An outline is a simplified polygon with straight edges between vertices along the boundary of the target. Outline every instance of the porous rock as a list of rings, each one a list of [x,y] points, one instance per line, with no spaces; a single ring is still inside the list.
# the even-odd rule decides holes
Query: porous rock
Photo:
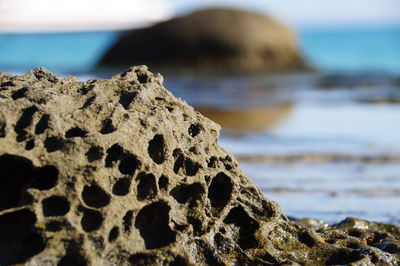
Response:
[[[18,264],[33,265],[206,265],[337,264],[399,263],[398,241],[389,233],[370,233],[366,227],[345,233],[334,230],[319,232],[295,224],[283,216],[277,204],[266,199],[243,173],[234,158],[217,144],[219,126],[201,115],[181,100],[175,98],[162,85],[162,77],[148,72],[146,67],[140,66],[106,80],[93,80],[78,83],[73,77],[59,78],[40,67],[22,76],[0,75],[0,265]]]
[[[102,66],[113,65],[128,66],[134,64],[145,64],[154,67],[169,67],[202,70],[216,69],[223,70],[244,70],[248,71],[263,70],[276,70],[305,69],[306,65],[299,51],[295,35],[292,30],[278,21],[262,14],[241,10],[222,8],[214,8],[197,11],[188,15],[157,24],[151,27],[128,32],[106,53],[101,62]]]

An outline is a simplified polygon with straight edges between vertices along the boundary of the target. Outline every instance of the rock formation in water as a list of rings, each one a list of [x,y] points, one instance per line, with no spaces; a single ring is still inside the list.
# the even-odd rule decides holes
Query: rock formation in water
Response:
[[[306,69],[305,64],[300,54],[294,33],[287,27],[279,22],[264,15],[251,12],[232,9],[215,8],[195,12],[186,16],[173,19],[148,28],[127,32],[106,54],[101,61],[101,65],[128,66],[134,64],[146,64],[151,66],[166,67],[166,71],[171,66],[184,68],[204,69],[202,70],[218,69],[223,71],[232,70],[281,70]]]
[[[206,265],[333,264],[399,263],[399,234],[395,226],[386,231],[380,227],[368,229],[370,225],[349,225],[340,230],[324,230],[319,232],[290,222],[281,212],[277,204],[265,198],[243,173],[234,158],[217,144],[220,127],[206,118],[182,101],[176,98],[162,86],[162,77],[148,72],[146,67],[135,67],[108,80],[93,80],[78,83],[73,77],[60,78],[40,68],[21,76],[0,75],[0,265],[18,264],[37,265]]]

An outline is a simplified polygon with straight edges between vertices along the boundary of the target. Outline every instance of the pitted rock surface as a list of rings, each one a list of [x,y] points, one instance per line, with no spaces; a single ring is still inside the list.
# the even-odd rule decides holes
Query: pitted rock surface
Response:
[[[369,232],[368,228],[342,233],[333,229],[319,232],[295,224],[283,216],[277,204],[266,199],[243,173],[233,157],[217,144],[220,127],[174,96],[162,86],[162,77],[148,72],[146,67],[140,66],[106,80],[93,80],[78,83],[73,77],[61,78],[53,75],[41,67],[21,76],[0,75],[0,265],[18,264],[35,265],[211,265],[328,264],[399,263],[399,243],[390,232],[380,233]]]

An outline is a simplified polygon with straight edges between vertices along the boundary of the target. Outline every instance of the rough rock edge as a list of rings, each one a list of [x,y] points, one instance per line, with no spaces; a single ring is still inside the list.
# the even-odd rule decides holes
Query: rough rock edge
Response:
[[[53,265],[125,265],[129,264],[142,265],[154,264],[175,265],[196,264],[211,265],[326,264],[399,264],[400,240],[395,238],[396,227],[385,232],[380,226],[378,231],[370,224],[361,228],[353,225],[315,230],[297,225],[283,216],[277,204],[264,198],[262,194],[245,176],[232,156],[216,144],[220,127],[180,100],[173,97],[162,85],[162,77],[148,72],[146,66],[137,66],[108,80],[93,80],[78,83],[73,77],[59,78],[41,67],[21,76],[0,74],[0,165],[2,169],[0,193],[0,264]]]

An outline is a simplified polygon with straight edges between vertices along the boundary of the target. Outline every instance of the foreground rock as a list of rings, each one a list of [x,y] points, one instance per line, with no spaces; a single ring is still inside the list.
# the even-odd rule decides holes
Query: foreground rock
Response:
[[[127,72],[116,76],[109,80],[97,80],[78,82],[73,78],[58,78],[40,67],[22,76],[0,75],[0,246],[0,265],[16,264],[39,265],[189,265],[193,264],[207,265],[330,264],[395,264],[400,263],[398,233],[395,227],[385,230],[380,227],[364,226],[355,230],[348,226],[319,231],[298,225],[283,216],[278,206],[264,197],[245,176],[231,155],[218,146],[219,126],[196,112],[188,105],[172,96],[162,85],[162,76],[150,74],[145,67],[134,67]]]
[[[101,65],[105,66],[109,65],[126,66],[134,64],[148,64],[152,66],[170,66],[186,68],[233,70],[278,70],[305,69],[305,64],[299,53],[294,33],[288,28],[279,22],[260,14],[244,11],[229,9],[207,9],[182,17],[158,24],[152,27],[130,32],[121,38],[108,52],[102,60]]]

